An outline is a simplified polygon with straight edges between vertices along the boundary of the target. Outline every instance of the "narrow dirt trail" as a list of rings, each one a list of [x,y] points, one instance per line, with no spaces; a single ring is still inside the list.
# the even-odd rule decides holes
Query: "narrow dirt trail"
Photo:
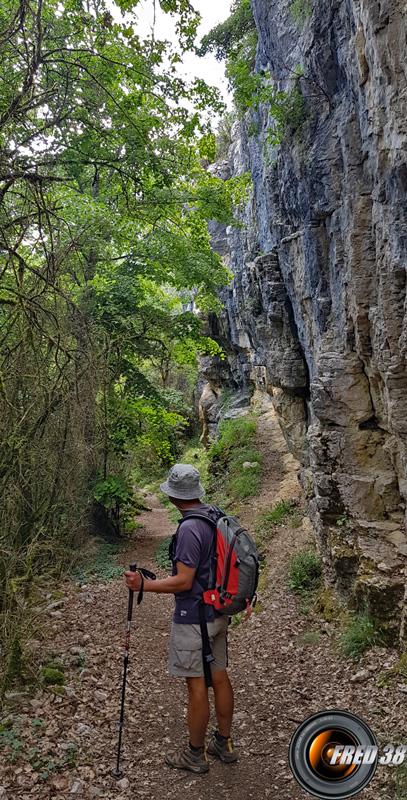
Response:
[[[307,796],[296,784],[288,767],[287,752],[290,739],[298,724],[312,713],[327,708],[346,708],[365,717],[379,736],[381,732],[388,741],[400,741],[400,694],[391,689],[378,689],[375,675],[396,655],[376,649],[363,662],[367,676],[360,682],[350,680],[361,665],[342,663],[332,645],[334,630],[325,622],[311,624],[318,640],[307,646],[301,637],[310,629],[310,621],[299,612],[297,598],[287,590],[286,572],[289,559],[311,539],[307,520],[300,527],[280,526],[268,546],[268,586],[261,599],[261,611],[251,617],[248,623],[231,629],[229,640],[230,672],[236,695],[234,736],[242,757],[239,763],[227,766],[213,761],[208,775],[200,777],[171,770],[163,764],[164,751],[185,741],[185,697],[183,681],[171,678],[166,673],[167,650],[173,597],[147,595],[141,607],[134,610],[124,738],[124,781],[116,783],[111,774],[115,753],[122,664],[122,648],[128,592],[120,579],[106,585],[77,588],[65,586],[67,600],[60,616],[53,620],[52,650],[62,655],[68,667],[66,695],[59,697],[43,691],[19,710],[28,727],[33,717],[43,719],[41,747],[57,757],[75,746],[74,764],[41,780],[31,768],[1,765],[0,784],[6,788],[1,800],[36,798],[46,800],[108,798],[162,800],[181,800],[190,795],[196,800],[220,800],[245,799],[305,800]],[[261,417],[259,445],[264,457],[264,479],[259,497],[248,502],[240,518],[251,525],[257,512],[270,507],[279,499],[298,495],[297,462],[286,452],[284,440],[273,414],[268,412]],[[137,547],[122,559],[125,566],[132,559],[156,571],[154,556],[159,540],[170,533],[174,527],[156,497],[146,498],[153,509],[139,518],[145,527],[137,539]],[[387,771],[382,767],[364,796],[370,800],[393,800],[394,794]]]

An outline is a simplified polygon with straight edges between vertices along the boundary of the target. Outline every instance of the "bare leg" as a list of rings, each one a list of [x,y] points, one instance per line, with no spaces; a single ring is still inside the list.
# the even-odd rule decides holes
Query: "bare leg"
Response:
[[[215,704],[218,727],[218,732],[225,737],[230,737],[234,706],[234,698],[233,689],[228,674],[226,670],[212,671],[212,681],[215,698]]]
[[[209,707],[208,690],[203,677],[187,678],[188,696],[188,726],[190,742],[194,747],[204,747],[206,730],[208,725],[210,712]]]

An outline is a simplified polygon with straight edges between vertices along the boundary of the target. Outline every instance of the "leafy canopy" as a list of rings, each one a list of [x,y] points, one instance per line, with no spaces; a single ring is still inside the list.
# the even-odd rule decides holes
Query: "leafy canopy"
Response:
[[[177,69],[186,49],[192,48],[199,18],[188,0],[161,0],[160,7],[174,18],[180,42],[176,46],[152,36],[141,37],[136,20],[142,4],[134,0],[6,0],[0,6],[0,383],[0,496],[0,624],[4,624],[7,657],[3,689],[13,678],[24,621],[12,587],[23,586],[28,598],[32,577],[44,570],[57,570],[69,560],[69,551],[87,531],[93,489],[100,479],[107,507],[113,497],[125,504],[120,487],[128,486],[133,468],[167,464],[176,455],[180,435],[189,423],[190,394],[184,391],[197,354],[217,347],[205,337],[200,320],[184,308],[193,296],[201,309],[219,307],[217,292],[231,277],[218,255],[211,251],[207,222],[212,219],[228,224],[234,222],[234,207],[247,191],[244,177],[224,182],[206,170],[216,151],[209,120],[223,109],[217,90],[200,79],[183,80]]]

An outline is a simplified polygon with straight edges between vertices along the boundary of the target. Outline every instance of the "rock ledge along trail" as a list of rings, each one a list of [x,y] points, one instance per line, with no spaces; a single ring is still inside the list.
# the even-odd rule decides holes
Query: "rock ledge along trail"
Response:
[[[308,795],[299,788],[290,772],[287,755],[290,738],[300,722],[312,713],[328,708],[343,708],[360,714],[386,742],[401,742],[405,696],[396,687],[379,688],[376,675],[396,662],[397,652],[375,648],[356,665],[341,659],[333,645],[334,627],[324,621],[310,620],[300,613],[298,599],[287,589],[286,570],[291,556],[313,540],[309,522],[305,516],[300,527],[278,526],[267,547],[268,583],[261,596],[261,610],[247,622],[230,629],[229,646],[230,670],[236,697],[234,737],[242,759],[232,766],[212,761],[209,774],[201,777],[169,769],[162,761],[166,750],[186,742],[184,682],[167,676],[167,651],[173,596],[146,595],[141,607],[135,607],[132,629],[124,738],[123,779],[117,783],[111,775],[116,750],[122,668],[122,652],[128,591],[120,578],[106,585],[64,586],[66,599],[63,608],[51,620],[51,634],[45,649],[57,653],[66,665],[66,687],[63,696],[42,690],[15,709],[25,733],[41,720],[22,755],[13,762],[3,760],[0,769],[0,800],[82,798],[180,800],[193,795],[194,800],[268,798],[279,800],[304,800]],[[288,453],[274,414],[269,411],[260,417],[258,443],[264,457],[264,477],[260,495],[246,503],[241,518],[246,525],[253,525],[255,514],[272,506],[278,499],[298,497],[297,464]],[[157,572],[154,556],[159,541],[175,529],[155,495],[146,499],[152,510],[139,517],[144,527],[133,548],[123,559],[124,566],[133,560]],[[372,800],[394,800],[393,770],[381,767],[363,796]],[[32,766],[27,748],[35,745],[42,768]],[[302,638],[310,628],[317,633],[311,645]],[[57,772],[51,763],[62,764],[68,752],[72,755]]]

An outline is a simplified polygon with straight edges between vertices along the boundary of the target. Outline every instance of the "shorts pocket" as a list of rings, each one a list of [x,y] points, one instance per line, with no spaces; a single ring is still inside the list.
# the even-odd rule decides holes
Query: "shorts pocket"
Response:
[[[173,665],[178,669],[196,671],[200,670],[202,666],[202,654],[201,650],[195,650],[174,650]]]
[[[192,625],[174,624],[172,631],[170,649],[171,654],[170,661],[173,667],[177,670],[199,672],[202,670],[202,642],[199,626]]]

